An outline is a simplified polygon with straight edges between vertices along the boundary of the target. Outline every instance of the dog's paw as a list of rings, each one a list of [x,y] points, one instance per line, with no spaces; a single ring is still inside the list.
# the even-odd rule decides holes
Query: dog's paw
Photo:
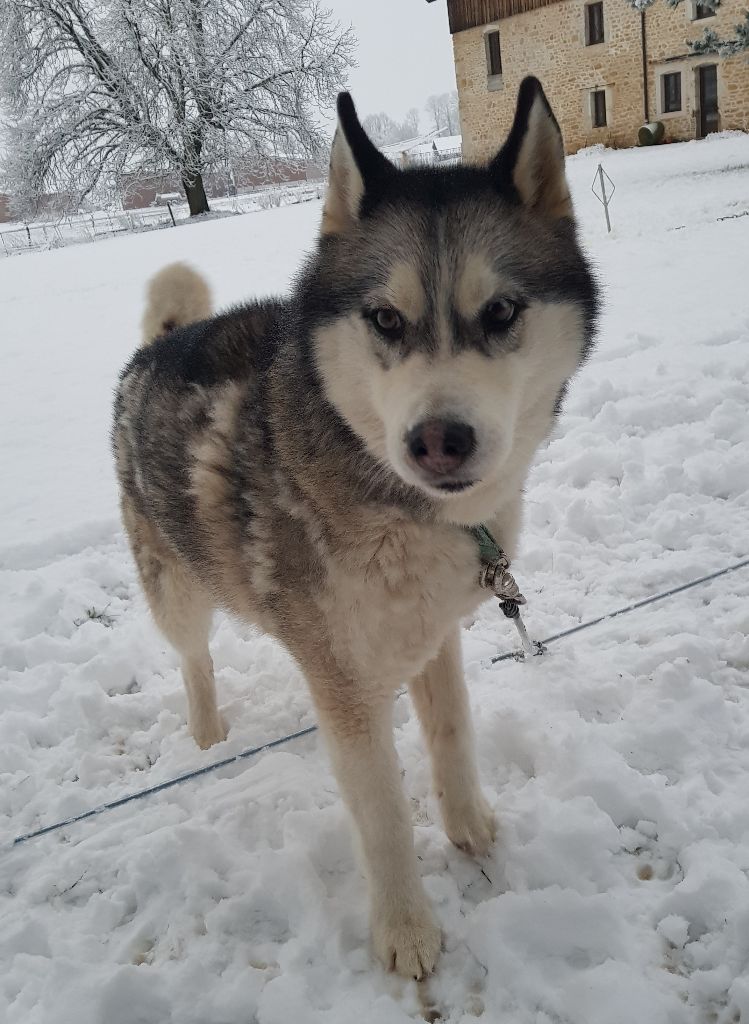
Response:
[[[485,857],[496,837],[496,823],[494,813],[479,790],[468,798],[452,804],[443,801],[442,809],[445,831],[452,843],[461,850],[474,857]]]
[[[392,970],[405,977],[419,980],[433,972],[441,947],[441,931],[427,905],[420,913],[411,913],[393,917],[388,920],[373,918],[372,935],[375,953],[386,969]]]
[[[221,742],[227,738],[227,728],[221,716],[217,713],[216,715],[194,723],[191,723],[190,732],[198,746],[202,749],[207,749],[217,743]]]

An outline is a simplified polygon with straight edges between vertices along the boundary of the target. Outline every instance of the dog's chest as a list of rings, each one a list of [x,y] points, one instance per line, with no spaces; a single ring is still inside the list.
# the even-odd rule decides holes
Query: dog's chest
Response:
[[[322,600],[337,660],[358,678],[382,685],[398,686],[414,676],[437,653],[450,627],[475,609],[486,596],[478,586],[479,561],[476,545],[470,536],[455,527],[427,526],[407,523],[361,531],[342,557],[333,558],[328,568],[328,585]]]

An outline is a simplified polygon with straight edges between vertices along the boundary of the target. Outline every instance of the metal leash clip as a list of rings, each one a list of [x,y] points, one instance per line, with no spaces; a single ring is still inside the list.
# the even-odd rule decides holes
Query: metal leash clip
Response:
[[[547,649],[543,643],[530,639],[520,614],[520,605],[525,605],[526,601],[509,569],[510,562],[504,552],[497,547],[498,556],[491,561],[483,564],[479,576],[479,583],[481,587],[491,590],[498,599],[504,615],[513,621],[518,631],[523,649],[515,655],[515,660],[522,660],[527,656],[536,656],[545,653]]]

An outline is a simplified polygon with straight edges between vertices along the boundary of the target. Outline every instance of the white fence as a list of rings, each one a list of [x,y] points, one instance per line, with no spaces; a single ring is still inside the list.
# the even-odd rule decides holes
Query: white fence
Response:
[[[125,233],[178,226],[189,221],[189,209],[185,201],[137,210],[113,210],[82,214],[41,222],[0,225],[0,256],[7,256],[61,247],[66,245],[92,241]],[[212,212],[206,217],[221,217],[310,201],[322,197],[324,182],[297,182],[263,188],[251,193],[209,200]]]
[[[404,166],[438,166],[442,167],[458,165],[462,163],[462,149],[457,147],[449,150],[442,150],[435,154],[427,152],[418,152],[414,154],[408,154],[408,159]]]

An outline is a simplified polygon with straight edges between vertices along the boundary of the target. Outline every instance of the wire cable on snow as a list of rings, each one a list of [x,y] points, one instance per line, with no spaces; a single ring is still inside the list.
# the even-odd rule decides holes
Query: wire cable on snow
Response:
[[[154,786],[143,789],[42,828],[17,836],[9,846],[14,848],[28,841],[132,802],[164,791],[175,786],[275,748],[318,731],[318,726],[314,725],[269,742],[185,773]],[[601,623],[665,599],[743,568],[749,565],[749,557],[735,564],[717,571],[580,624],[546,638],[542,643],[547,644],[574,634]],[[490,659],[492,664],[516,658],[515,652],[509,652]]]
[[[196,778],[310,734],[318,731],[318,726],[314,725],[234,755],[193,770],[154,786],[130,794],[110,802],[101,805],[59,822],[19,836],[13,840],[13,847],[35,838],[145,797],[158,793],[189,780]]]
[[[749,565],[749,558],[740,562],[653,596],[647,598],[575,626],[544,639],[540,643],[545,646],[552,642],[569,636],[601,623],[649,605],[728,574]],[[515,658],[515,652],[509,652],[491,658],[492,664]]]

